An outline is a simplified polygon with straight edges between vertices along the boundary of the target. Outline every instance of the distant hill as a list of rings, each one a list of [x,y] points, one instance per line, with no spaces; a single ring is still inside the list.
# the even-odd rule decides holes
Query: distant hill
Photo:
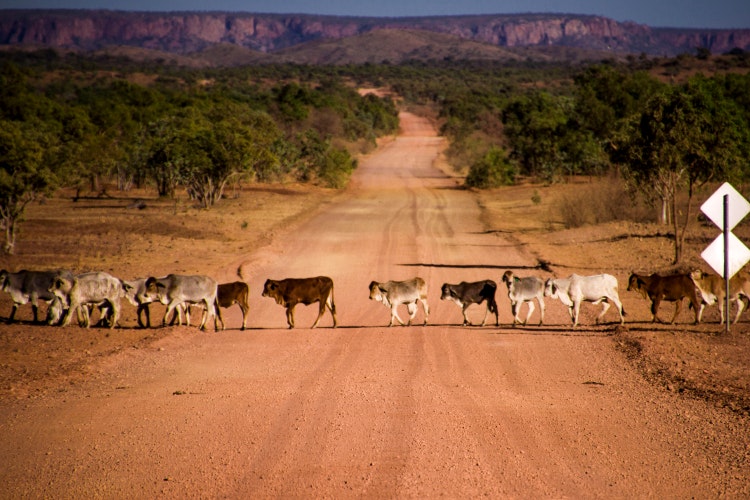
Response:
[[[590,54],[594,57],[640,54],[667,56],[694,52],[701,47],[718,54],[735,49],[750,50],[750,29],[712,30],[654,28],[636,23],[621,23],[605,17],[561,14],[537,14],[387,18],[209,12],[173,12],[167,13],[88,10],[0,10],[0,46],[39,46],[78,51],[114,51],[114,47],[135,47],[182,56],[189,55],[195,65],[230,65],[277,61],[335,64],[390,61],[397,62],[407,59],[471,59],[510,60],[554,54],[554,48],[577,49],[564,51],[569,57],[573,54]],[[134,52],[144,58],[156,52]],[[546,49],[531,52],[527,49]]]

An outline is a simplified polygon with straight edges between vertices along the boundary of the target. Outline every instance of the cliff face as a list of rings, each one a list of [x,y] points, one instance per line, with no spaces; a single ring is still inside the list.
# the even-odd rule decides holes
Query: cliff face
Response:
[[[596,16],[537,14],[482,16],[457,16],[410,18],[362,18],[329,16],[202,12],[149,13],[116,11],[0,10],[0,45],[44,45],[71,49],[92,50],[111,45],[129,45],[183,54],[193,52],[218,43],[233,44],[264,52],[271,52],[313,40],[343,38],[383,28],[434,31],[503,47],[554,45],[656,55],[676,55],[704,47],[717,54],[736,48],[750,50],[750,29],[732,30],[658,29],[632,23],[620,23],[610,19]]]

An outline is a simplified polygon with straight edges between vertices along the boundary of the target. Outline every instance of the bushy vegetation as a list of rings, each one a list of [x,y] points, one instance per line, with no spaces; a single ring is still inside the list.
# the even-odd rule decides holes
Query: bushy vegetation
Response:
[[[392,99],[361,95],[340,77],[322,71],[301,76],[295,67],[275,69],[280,73],[269,79],[263,72],[254,75],[253,69],[204,71],[159,67],[134,69],[109,60],[104,63],[73,57],[62,59],[47,51],[40,54],[31,53],[24,58],[9,53],[0,70],[0,216],[6,232],[5,252],[13,252],[18,222],[27,204],[62,187],[74,187],[79,192],[100,192],[107,185],[116,184],[118,189],[153,186],[160,196],[174,196],[178,189],[183,189],[206,209],[221,199],[227,184],[242,181],[274,181],[290,179],[336,188],[345,186],[357,163],[346,145],[364,141],[374,145],[376,137],[394,132],[398,126],[397,111]]]
[[[6,54],[0,78],[0,200],[7,236],[12,246],[14,225],[26,202],[64,185],[97,191],[103,181],[116,180],[118,188],[151,185],[166,197],[183,187],[206,208],[220,199],[226,183],[247,179],[261,182],[290,179],[336,187],[344,186],[357,163],[346,146],[364,142],[373,144],[377,137],[398,129],[397,107],[391,99],[356,93],[356,86],[384,86],[408,104],[431,107],[448,142],[447,158],[472,188],[493,188],[527,178],[551,184],[582,175],[597,177],[614,174],[626,184],[622,191],[656,205],[661,223],[674,225],[676,261],[680,259],[681,244],[691,213],[679,214],[674,206],[677,193],[686,193],[689,201],[695,189],[708,181],[747,182],[750,151],[750,79],[745,52],[713,58],[708,53],[662,60],[631,56],[624,62],[607,61],[585,64],[531,62],[413,61],[402,64],[315,66],[285,64],[216,69],[196,69],[110,58],[91,59],[76,55],[60,56],[50,51]],[[695,62],[713,67],[716,73],[681,78],[682,69]]]

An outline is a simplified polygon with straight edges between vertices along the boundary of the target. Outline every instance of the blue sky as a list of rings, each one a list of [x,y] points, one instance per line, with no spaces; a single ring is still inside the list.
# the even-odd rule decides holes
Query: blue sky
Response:
[[[377,0],[373,1],[343,0],[192,0],[185,1],[165,0],[0,0],[0,8],[55,8],[172,11],[178,10],[217,11],[240,11],[274,13],[303,13],[339,15],[391,17],[434,15],[546,12],[602,15],[620,21],[633,21],[655,27],[712,28],[750,28],[750,0],[527,0]]]

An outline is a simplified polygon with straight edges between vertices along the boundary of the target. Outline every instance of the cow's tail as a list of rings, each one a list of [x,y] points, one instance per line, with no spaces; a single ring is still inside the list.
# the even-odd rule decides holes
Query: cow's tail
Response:
[[[332,313],[334,314],[336,313],[334,295],[334,286],[333,282],[331,282],[331,286],[329,294],[327,299],[329,307]]]
[[[249,276],[246,277],[244,271],[246,263],[243,262],[243,263],[239,265],[236,271],[237,276],[245,283],[249,283]]]

